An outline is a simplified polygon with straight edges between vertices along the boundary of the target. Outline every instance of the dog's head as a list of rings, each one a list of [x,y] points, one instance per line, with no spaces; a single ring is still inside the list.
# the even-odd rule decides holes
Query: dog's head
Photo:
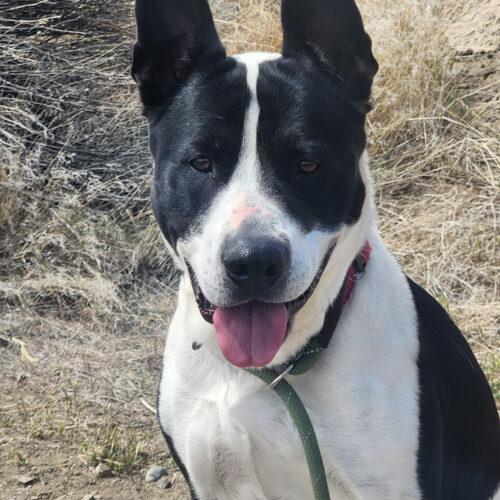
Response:
[[[156,166],[152,194],[155,216],[177,262],[189,274],[202,316],[215,324],[217,339],[225,356],[238,367],[269,365],[283,343],[292,318],[310,298],[341,236],[359,220],[367,191],[358,166],[365,147],[365,118],[368,111],[371,86],[377,67],[358,9],[352,0],[283,0],[282,13],[284,37],[283,55],[256,54],[228,57],[220,43],[207,0],[137,0],[138,40],[134,50],[133,75],[138,84],[149,123],[151,148]]]

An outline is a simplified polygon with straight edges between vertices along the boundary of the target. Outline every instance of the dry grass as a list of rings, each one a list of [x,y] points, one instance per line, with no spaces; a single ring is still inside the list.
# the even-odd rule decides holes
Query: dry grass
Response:
[[[147,204],[150,170],[146,134],[133,86],[128,75],[129,51],[134,32],[129,1],[0,0],[0,306],[0,336],[21,338],[39,362],[21,364],[18,345],[0,352],[10,385],[0,406],[0,428],[10,428],[18,444],[42,437],[65,443],[90,466],[100,459],[118,463],[117,471],[134,470],[148,462],[140,456],[161,457],[161,444],[152,445],[148,429],[155,429],[152,418],[137,401],[142,397],[154,402],[155,383],[160,363],[161,339],[171,305],[174,276]],[[495,40],[495,28],[484,22],[471,27],[477,8],[471,1],[361,0],[360,4],[381,66],[374,93],[375,109],[369,120],[370,147],[383,235],[409,274],[428,289],[446,307],[468,337],[500,400],[500,384],[497,208],[500,153],[498,138],[498,78],[483,75],[480,63],[493,68],[496,43],[489,53],[457,56],[454,46],[464,17],[467,32]],[[231,53],[247,50],[279,50],[280,40],[277,0],[212,0],[217,23]],[[65,393],[78,379],[80,396],[68,396],[73,405],[68,411]],[[125,428],[133,448],[126,446],[115,424]],[[25,414],[8,412],[24,405],[36,409]],[[28,374],[28,383],[15,382],[20,371]]]
[[[147,201],[149,170],[145,132],[128,72],[128,56],[133,29],[129,2],[76,2],[77,10],[71,10],[63,0],[42,0],[34,10],[27,1],[3,6],[2,17],[7,19],[0,34],[3,49],[0,58],[2,71],[0,111],[3,125],[0,134],[0,260],[0,296],[8,309],[44,317],[54,314],[88,320],[101,327],[111,318],[137,316],[149,295],[168,291],[172,273],[152,223]],[[381,66],[374,97],[376,107],[370,118],[371,156],[377,182],[382,232],[410,275],[428,288],[452,313],[465,331],[484,346],[493,345],[498,316],[495,201],[498,191],[499,152],[496,125],[489,120],[498,108],[498,84],[478,81],[464,89],[448,41],[448,20],[458,20],[471,7],[460,2],[427,2],[367,0],[360,2]],[[269,0],[213,1],[215,17],[230,52],[280,49],[279,2]],[[9,330],[9,314],[4,315],[3,328]],[[494,353],[485,351],[486,366]]]
[[[500,155],[497,118],[499,93],[498,78],[484,80],[481,72],[464,87],[465,72],[475,70],[464,66],[463,59],[450,50],[447,20],[456,21],[471,10],[471,4],[460,2],[399,3],[391,9],[388,2],[369,2],[363,2],[367,19],[376,19],[375,11],[383,7],[386,23],[393,23],[395,29],[373,30],[377,56],[382,63],[375,93],[376,109],[370,118],[373,166],[378,192],[382,234],[408,273],[431,292],[451,314],[468,337],[496,388],[497,399],[500,376],[498,369],[499,349],[498,324],[500,307],[498,292],[498,233],[497,222]]]

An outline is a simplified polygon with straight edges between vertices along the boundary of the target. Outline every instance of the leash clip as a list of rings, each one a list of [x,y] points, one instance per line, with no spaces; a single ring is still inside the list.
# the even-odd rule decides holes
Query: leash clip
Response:
[[[296,363],[292,363],[268,385],[268,390],[273,390],[284,378],[287,375],[292,371]]]

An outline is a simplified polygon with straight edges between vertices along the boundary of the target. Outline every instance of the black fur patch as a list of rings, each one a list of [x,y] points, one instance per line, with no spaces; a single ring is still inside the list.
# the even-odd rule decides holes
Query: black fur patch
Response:
[[[420,353],[418,362],[420,389],[420,441],[418,463],[418,473],[423,496],[427,500],[490,500],[500,484],[500,423],[493,396],[483,373],[467,342],[441,306],[426,292],[409,279],[417,311],[419,324]]]
[[[286,208],[287,212],[300,222],[306,231],[315,228],[321,228],[332,231],[343,223],[352,224],[359,219],[365,196],[365,188],[359,172],[359,161],[366,145],[365,126],[365,114],[358,111],[347,94],[344,85],[324,72],[308,59],[282,59],[261,63],[257,92],[260,109],[258,136],[259,155],[267,188]],[[303,160],[319,163],[320,168],[312,175],[300,175],[299,168]]]
[[[167,239],[174,248],[178,239],[195,229],[195,221],[206,212],[217,193],[227,184],[234,170],[240,154],[246,110],[250,99],[250,92],[247,85],[245,67],[229,57],[206,71],[198,71],[164,110],[149,117],[151,150],[156,164],[152,195],[153,207],[158,222]],[[202,173],[193,168],[189,162],[198,157],[210,157],[214,170],[210,173]]]

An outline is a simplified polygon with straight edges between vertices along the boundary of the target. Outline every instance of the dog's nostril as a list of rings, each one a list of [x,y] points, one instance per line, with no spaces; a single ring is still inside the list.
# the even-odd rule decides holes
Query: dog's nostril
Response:
[[[250,271],[249,266],[245,264],[240,262],[241,263],[235,263],[228,266],[228,269],[232,276],[237,279],[242,280],[248,279],[250,276]]]
[[[277,277],[280,273],[276,265],[271,265],[266,269],[265,274],[266,278],[273,278]]]

